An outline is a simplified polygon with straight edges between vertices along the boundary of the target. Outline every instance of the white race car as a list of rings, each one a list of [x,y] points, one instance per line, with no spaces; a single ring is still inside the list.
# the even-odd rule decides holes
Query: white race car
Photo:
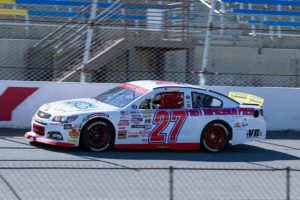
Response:
[[[26,133],[25,137],[29,140],[58,146],[73,147],[81,145],[87,149],[94,151],[102,151],[112,147],[116,148],[149,149],[166,148],[180,150],[197,150],[201,148],[213,152],[219,152],[229,145],[234,145],[266,138],[266,126],[262,109],[263,99],[253,95],[237,92],[230,92],[229,97],[216,92],[191,85],[179,83],[162,81],[135,81],[127,83],[123,83],[93,98],[76,99],[49,103],[41,106],[33,118],[31,131]]]

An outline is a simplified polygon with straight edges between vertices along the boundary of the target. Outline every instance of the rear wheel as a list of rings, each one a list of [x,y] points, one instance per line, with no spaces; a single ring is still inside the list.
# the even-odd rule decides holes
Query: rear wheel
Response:
[[[215,122],[208,125],[203,131],[201,139],[201,145],[206,151],[213,152],[219,152],[223,150],[228,146],[229,140],[229,133],[230,133],[227,127],[223,124],[219,122]]]
[[[95,151],[103,151],[107,149],[112,146],[114,138],[114,135],[112,127],[107,122],[103,121],[92,121],[86,125],[82,133],[82,143],[84,147],[88,150]]]

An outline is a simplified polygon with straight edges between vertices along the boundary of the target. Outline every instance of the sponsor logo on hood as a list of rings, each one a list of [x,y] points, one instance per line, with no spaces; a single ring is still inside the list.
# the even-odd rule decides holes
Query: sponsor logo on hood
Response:
[[[99,107],[95,105],[87,102],[81,101],[67,101],[69,102],[65,102],[65,104],[75,107],[79,109],[87,109],[95,108]]]

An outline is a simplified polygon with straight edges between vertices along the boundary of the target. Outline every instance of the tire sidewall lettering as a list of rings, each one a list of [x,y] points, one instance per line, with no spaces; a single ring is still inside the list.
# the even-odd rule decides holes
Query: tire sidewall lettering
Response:
[[[107,126],[107,123],[106,123],[102,121],[95,121],[97,122],[93,122],[88,125],[87,130],[89,131],[93,126],[98,125]]]

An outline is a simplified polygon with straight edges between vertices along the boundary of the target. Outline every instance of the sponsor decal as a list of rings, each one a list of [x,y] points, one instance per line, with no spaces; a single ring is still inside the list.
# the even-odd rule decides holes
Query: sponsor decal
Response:
[[[65,102],[65,104],[75,107],[79,109],[87,109],[99,107],[95,105],[87,102],[79,101],[67,101],[69,102]]]
[[[80,136],[80,132],[78,131],[73,127],[69,133],[69,136],[72,137],[79,137]]]
[[[128,138],[136,138],[140,137],[140,136],[139,132],[129,132],[128,134]]]
[[[67,143],[76,144],[78,144],[79,141],[78,138],[67,138]]]
[[[130,115],[128,111],[121,111],[120,113],[120,117],[124,119],[125,118],[129,118],[129,114]]]
[[[143,110],[142,112],[144,116],[151,116],[154,112],[151,110]]]
[[[138,134],[132,134],[127,136],[129,137],[127,138],[137,138],[141,136]]]
[[[167,91],[171,91],[178,92],[180,91],[180,88],[173,87],[169,87],[164,89]]]
[[[124,134],[120,133],[119,135],[118,133],[118,139],[126,139],[127,138],[126,134]]]
[[[60,122],[49,122],[48,124],[50,125],[61,126],[64,124]],[[36,121],[42,123],[41,121],[35,120]],[[43,123],[46,124],[46,122]]]
[[[189,103],[187,103],[187,108],[191,108],[191,104]]]
[[[129,134],[128,135],[140,134],[139,133],[138,131],[134,132],[135,131],[131,131],[127,133]]]
[[[202,116],[202,111],[204,116],[219,115],[234,115],[232,116],[239,115],[253,115],[254,109],[255,108],[212,108],[214,109],[208,108],[210,109],[191,109],[185,110],[188,114],[188,116]]]
[[[198,110],[194,109],[192,110],[186,110],[186,111],[188,114],[188,116],[201,116],[202,115],[201,110]]]
[[[136,114],[140,113],[140,111],[134,110],[133,110],[129,112],[131,113],[129,114]]]
[[[138,108],[136,104],[134,104],[130,107],[133,109],[137,109]]]
[[[243,98],[245,99],[247,95],[244,93],[232,93],[233,98],[234,97]]]
[[[132,125],[138,125],[142,123],[143,122],[143,118],[132,118],[131,121]]]
[[[229,92],[228,96],[233,99],[237,101],[246,103],[255,104],[259,104],[257,105],[262,106],[264,103],[264,99],[260,97],[250,94],[239,92]]]
[[[250,96],[249,98],[250,100],[258,103],[262,103],[263,101],[262,102],[261,98],[253,96]]]
[[[129,120],[126,120],[122,119],[118,122],[118,126],[129,126]]]
[[[241,115],[253,115],[254,113],[254,108],[238,108],[238,114]],[[233,110],[232,108],[231,110]],[[235,113],[234,115],[236,115]]]
[[[247,138],[253,138],[262,136],[262,132],[258,129],[252,129],[248,130],[247,134]]]
[[[58,140],[63,140],[63,138],[60,132],[48,132],[47,134],[47,138]]]
[[[0,97],[0,111],[1,109],[0,116],[0,121],[11,121],[12,119],[12,114],[15,109],[38,89],[37,87],[8,87],[2,94]]]
[[[148,130],[142,130],[138,132],[140,133],[139,134],[145,135],[149,135],[150,131]]]
[[[243,122],[242,123],[242,127],[247,127],[248,125],[249,124],[245,121]]]
[[[145,118],[145,122],[144,120],[145,124],[151,124],[151,118]]]
[[[128,83],[123,83],[119,85],[121,86],[120,87],[129,89],[141,94],[144,94],[148,92],[149,90],[146,89],[142,87]]]
[[[186,95],[186,99],[188,100],[191,99],[190,95]]]
[[[105,113],[96,113],[92,114],[86,117],[89,119],[98,117],[102,117],[109,118],[109,114]]]
[[[119,129],[118,134],[125,134],[126,135],[127,134],[127,130],[120,130]]]
[[[145,125],[132,125],[131,128],[145,128]]]
[[[139,114],[133,114],[132,113],[131,118],[141,118],[143,117]]]
[[[57,125],[61,126],[64,124],[60,122],[49,122],[49,125]],[[44,122],[40,120],[34,119],[36,121],[40,123],[46,123],[44,124],[48,123],[46,121]]]
[[[130,123],[133,125],[139,125],[143,123],[140,121],[135,121]]]
[[[148,124],[146,124],[144,128],[146,129],[144,130],[147,130],[152,129],[152,125]]]
[[[127,129],[127,127],[119,127],[119,130],[123,130]]]
[[[143,129],[147,130],[152,129],[152,125],[146,124],[148,125],[132,125],[131,128]]]
[[[243,119],[238,119],[238,121],[234,123],[234,127],[239,128],[243,127],[243,128],[248,126],[248,123],[246,118],[241,118]]]
[[[225,108],[222,108],[218,109],[203,109],[204,114],[205,116],[216,115],[253,115],[254,111],[254,108],[241,108],[235,109],[237,108],[229,108],[223,109]]]
[[[235,122],[234,125],[234,127],[239,128],[241,127],[241,123],[239,122]]]
[[[136,121],[141,122],[143,121],[143,118],[141,117],[137,117],[139,118],[131,118],[131,122],[138,122]]]
[[[64,129],[72,129],[72,124],[64,124]]]

